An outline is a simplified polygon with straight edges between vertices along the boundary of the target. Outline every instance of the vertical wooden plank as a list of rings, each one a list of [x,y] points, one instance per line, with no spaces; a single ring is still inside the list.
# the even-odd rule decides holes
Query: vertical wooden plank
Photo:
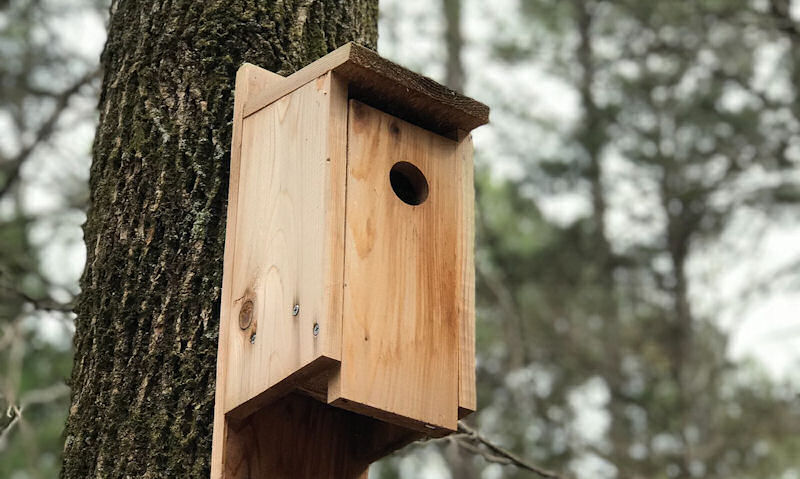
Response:
[[[461,183],[463,194],[460,204],[460,215],[463,219],[464,233],[458,246],[461,251],[459,255],[462,259],[460,302],[459,325],[459,376],[458,413],[459,419],[477,410],[475,367],[475,286],[474,241],[475,198],[473,156],[473,147],[471,135],[459,129],[458,135],[459,141],[456,158],[461,164],[463,174]]]
[[[457,143],[405,122],[355,101],[350,101],[349,113],[345,251],[345,287],[343,321],[342,368],[329,387],[329,401],[340,407],[398,423],[407,420],[407,426],[436,435],[455,429],[457,421],[459,361],[459,317],[463,309],[463,257],[466,228],[460,204],[463,196],[463,162],[456,160]],[[412,163],[424,174],[428,185],[428,199],[416,206],[404,203],[392,190],[389,171],[398,160]]]
[[[341,346],[341,304],[342,258],[341,238],[343,234],[345,155],[340,139],[334,141],[331,129],[332,88],[339,89],[329,72],[245,119],[243,124],[238,213],[243,220],[236,225],[230,305],[231,319],[228,341],[229,354],[225,412],[230,412],[306,367],[318,368],[321,359],[331,366],[339,362]],[[238,320],[240,314],[247,318],[245,329],[241,329]]]
[[[236,75],[229,187],[226,233],[226,246],[224,257],[224,269],[222,291],[220,327],[219,333],[213,433],[212,444],[211,479],[221,479],[226,438],[225,408],[224,404],[228,354],[227,340],[231,324],[230,313],[231,286],[235,238],[237,219],[237,207],[239,184],[243,114],[244,104],[248,96],[283,79],[280,75],[246,63],[239,68]]]
[[[329,97],[327,150],[328,154],[325,167],[329,169],[326,185],[326,202],[327,200],[325,255],[326,266],[324,291],[327,311],[337,321],[329,321],[329,333],[323,338],[330,342],[326,348],[340,359],[342,343],[342,324],[341,317],[343,305],[345,235],[347,156],[348,83],[336,73],[330,72],[324,76]]]

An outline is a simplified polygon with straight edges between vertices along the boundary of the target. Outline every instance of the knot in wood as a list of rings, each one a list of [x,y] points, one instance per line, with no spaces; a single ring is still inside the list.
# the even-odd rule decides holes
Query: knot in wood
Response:
[[[239,326],[241,330],[247,330],[252,323],[253,316],[254,304],[251,299],[246,300],[241,309],[239,315]]]

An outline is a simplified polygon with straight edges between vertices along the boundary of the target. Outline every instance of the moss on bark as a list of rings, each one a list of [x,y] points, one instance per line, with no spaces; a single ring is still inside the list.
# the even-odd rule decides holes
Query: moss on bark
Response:
[[[377,39],[377,0],[251,1],[133,0],[113,3],[107,44],[101,60],[105,69],[90,179],[91,202],[84,230],[88,259],[77,309],[71,410],[67,424],[62,478],[181,477],[209,477],[215,370],[235,70],[246,61],[286,75],[346,42],[355,41],[374,47]]]

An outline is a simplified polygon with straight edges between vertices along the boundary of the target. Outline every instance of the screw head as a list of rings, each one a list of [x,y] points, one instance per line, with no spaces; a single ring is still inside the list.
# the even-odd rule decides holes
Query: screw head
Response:
[[[254,304],[252,300],[248,299],[243,305],[240,311],[238,320],[239,326],[241,330],[245,330],[249,328],[252,323],[253,316]]]
[[[293,316],[297,316],[298,315],[300,311],[300,307],[299,304],[295,304],[293,308],[292,313]]]
[[[313,326],[313,335],[316,336],[318,335],[320,328],[319,324],[317,323],[316,322]]]
[[[256,333],[252,333],[250,337],[250,343],[253,344],[255,343],[256,337]]]

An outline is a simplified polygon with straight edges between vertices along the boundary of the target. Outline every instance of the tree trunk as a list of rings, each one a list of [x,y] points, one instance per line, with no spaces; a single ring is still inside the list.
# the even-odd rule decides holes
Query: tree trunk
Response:
[[[607,193],[603,180],[604,167],[602,153],[610,141],[607,115],[598,104],[594,91],[597,83],[597,64],[594,27],[597,4],[579,0],[573,0],[575,23],[578,34],[575,56],[581,68],[577,83],[583,115],[583,119],[575,137],[584,150],[587,164],[585,175],[590,187],[593,227],[593,254],[597,267],[596,281],[602,293],[597,302],[597,311],[603,318],[601,336],[603,344],[604,379],[615,399],[609,403],[610,424],[609,438],[614,451],[619,458],[627,458],[631,440],[626,424],[627,420],[626,403],[622,400],[625,380],[622,369],[621,326],[617,280],[614,276],[616,267],[611,243],[605,221],[608,208]],[[616,464],[624,469],[626,464]]]
[[[275,2],[143,0],[112,3],[108,41],[101,59],[105,72],[99,105],[100,120],[94,146],[90,180],[91,201],[84,230],[87,252],[87,264],[76,309],[75,358],[71,382],[72,402],[66,432],[62,478],[177,477],[208,477],[211,447],[215,372],[235,70],[245,61],[287,75],[350,40],[375,48],[377,37],[377,0],[312,0]]]
[[[447,49],[445,84],[453,90],[464,93],[465,76],[461,54],[463,43],[461,28],[461,20],[462,0],[443,0],[442,5],[445,22],[445,41]]]

